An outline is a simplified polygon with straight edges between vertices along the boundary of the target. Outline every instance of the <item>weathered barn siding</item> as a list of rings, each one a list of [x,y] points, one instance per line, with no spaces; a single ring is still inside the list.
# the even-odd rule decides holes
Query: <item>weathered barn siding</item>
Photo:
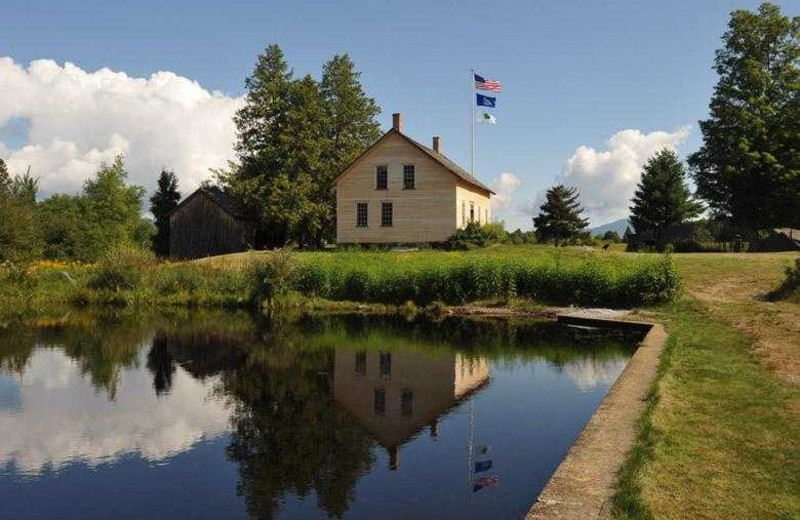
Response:
[[[218,204],[200,192],[190,197],[170,215],[170,256],[177,259],[198,258],[243,251],[249,247],[253,240],[252,226],[245,221],[239,220],[226,211]]]
[[[460,200],[473,201],[481,206],[482,213],[490,208],[489,194],[478,190],[458,178],[439,162],[413,144],[397,132],[387,136],[376,146],[364,155],[336,184],[337,215],[337,242],[341,244],[352,243],[417,243],[446,241],[461,225]],[[403,190],[403,165],[415,165],[415,190]],[[356,205],[360,202],[368,202],[368,227],[356,227]],[[393,202],[393,225],[388,227],[381,226],[381,207],[383,202]],[[376,190],[376,176],[377,166],[388,166],[388,190]],[[481,222],[485,222],[485,213],[481,214]]]

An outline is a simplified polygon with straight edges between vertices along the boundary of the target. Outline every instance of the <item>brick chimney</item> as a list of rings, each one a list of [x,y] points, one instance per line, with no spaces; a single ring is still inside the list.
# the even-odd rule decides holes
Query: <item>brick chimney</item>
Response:
[[[432,147],[434,151],[438,154],[440,151],[441,140],[439,136],[433,136],[432,141]]]
[[[394,113],[392,117],[393,124],[392,125],[394,130],[401,132],[402,130],[402,114],[400,113]]]

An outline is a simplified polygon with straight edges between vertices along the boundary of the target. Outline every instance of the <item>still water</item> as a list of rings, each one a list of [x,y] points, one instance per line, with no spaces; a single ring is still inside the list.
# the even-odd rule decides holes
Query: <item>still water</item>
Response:
[[[518,519],[526,512],[636,348],[637,337],[570,329],[552,323],[448,318],[441,322],[369,317],[302,318],[278,323],[262,323],[245,314],[199,312],[151,317],[80,315],[0,332],[0,517],[6,519],[318,519]]]

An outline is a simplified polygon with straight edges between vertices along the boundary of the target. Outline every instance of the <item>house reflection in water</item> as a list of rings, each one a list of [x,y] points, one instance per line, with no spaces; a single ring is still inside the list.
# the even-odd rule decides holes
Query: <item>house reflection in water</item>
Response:
[[[335,355],[334,394],[335,400],[357,418],[373,438],[389,452],[391,470],[397,469],[399,464],[399,448],[427,426],[431,436],[438,437],[438,420],[445,413],[488,383],[490,370],[489,361],[484,358],[469,357],[462,354],[447,354],[440,357],[430,357],[422,353],[405,351],[351,351],[338,348]]]

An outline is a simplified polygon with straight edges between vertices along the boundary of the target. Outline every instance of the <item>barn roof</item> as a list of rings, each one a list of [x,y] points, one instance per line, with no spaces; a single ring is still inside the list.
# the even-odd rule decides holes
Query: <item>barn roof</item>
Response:
[[[332,182],[335,184],[350,171],[352,167],[356,164],[380,143],[389,136],[395,134],[401,137],[440,164],[446,169],[465,182],[475,187],[493,194],[496,194],[491,188],[481,182],[441,152],[437,152],[430,148],[418,142],[400,131],[393,128],[388,131],[371,146],[347,166],[337,178]]]
[[[247,220],[240,207],[222,190],[215,186],[205,186],[199,188],[194,192],[183,200],[168,214],[171,215],[186,204],[192,199],[199,195],[203,195],[213,202],[224,211],[233,217],[240,220]]]

